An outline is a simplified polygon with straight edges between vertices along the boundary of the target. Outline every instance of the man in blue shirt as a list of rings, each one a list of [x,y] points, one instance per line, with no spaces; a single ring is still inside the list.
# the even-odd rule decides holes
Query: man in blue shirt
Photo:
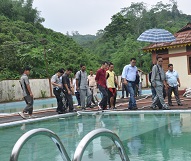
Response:
[[[172,90],[174,94],[178,105],[181,106],[182,106],[182,104],[179,98],[178,89],[178,85],[180,88],[180,81],[178,73],[174,70],[173,69],[173,64],[169,64],[168,67],[168,71],[166,73],[166,78],[168,86],[168,102],[169,106],[173,106],[171,98],[172,98]]]
[[[137,72],[137,67],[135,66],[136,64],[136,60],[135,58],[131,58],[130,64],[125,66],[123,69],[122,76],[123,82],[127,87],[128,91],[130,94],[129,104],[129,108],[130,110],[134,109],[138,109],[137,108],[135,97],[135,93],[134,91],[135,87],[135,83]]]

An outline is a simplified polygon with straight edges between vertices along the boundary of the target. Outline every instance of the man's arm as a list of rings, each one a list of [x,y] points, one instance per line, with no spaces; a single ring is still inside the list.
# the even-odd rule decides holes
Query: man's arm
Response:
[[[29,92],[31,97],[33,97],[33,95],[29,84],[26,84],[27,89]]]
[[[155,87],[156,86],[155,81],[156,76],[157,72],[156,70],[157,68],[156,64],[155,67],[154,65],[152,69],[151,82],[153,87]]]
[[[128,81],[126,79],[126,70],[128,70],[128,68],[126,66],[123,68],[122,75],[123,82],[126,86],[128,83]]]
[[[177,80],[180,88],[181,85],[180,80],[178,77]]]
[[[79,88],[79,72],[77,72],[76,75],[76,89],[78,92]]]

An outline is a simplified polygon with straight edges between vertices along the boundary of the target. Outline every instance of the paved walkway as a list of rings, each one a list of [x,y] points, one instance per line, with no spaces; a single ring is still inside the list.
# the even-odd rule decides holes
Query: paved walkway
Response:
[[[172,99],[173,105],[175,106],[170,106],[171,110],[191,110],[191,98],[181,97],[180,97],[183,104],[183,106],[177,106],[175,99]],[[152,110],[150,107],[152,101],[150,97],[143,97],[141,98],[137,98],[137,104],[138,108],[136,111]],[[0,114],[0,124],[4,123],[8,123],[12,122],[19,121],[23,120],[19,114],[17,113],[13,113],[15,114]],[[53,109],[46,109],[34,111],[34,115],[38,118],[49,116],[58,115],[55,108],[51,108]],[[124,98],[126,99],[118,99],[116,105],[117,109],[114,111],[123,111],[127,109],[128,103],[128,98]],[[86,112],[93,111],[98,111],[98,107],[93,107],[95,108],[90,108],[85,110]],[[81,111],[81,109],[77,108],[76,109],[77,111]],[[155,112],[160,111],[162,110],[155,110]],[[34,117],[33,119],[35,119]]]

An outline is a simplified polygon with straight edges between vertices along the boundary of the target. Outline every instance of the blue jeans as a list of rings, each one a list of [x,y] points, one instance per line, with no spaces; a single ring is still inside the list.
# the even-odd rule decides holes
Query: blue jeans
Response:
[[[135,83],[133,82],[128,82],[127,87],[128,92],[130,93],[129,104],[129,109],[132,109],[133,107],[137,107],[135,97],[135,92],[134,91],[135,87]]]

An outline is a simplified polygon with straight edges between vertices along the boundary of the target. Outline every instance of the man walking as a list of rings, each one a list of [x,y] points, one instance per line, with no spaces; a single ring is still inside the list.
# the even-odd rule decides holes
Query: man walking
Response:
[[[29,118],[35,117],[32,115],[33,111],[33,93],[32,93],[30,85],[28,75],[29,77],[31,68],[29,67],[25,67],[23,74],[21,77],[20,82],[23,93],[23,96],[27,106],[25,107],[23,111],[18,114],[24,119],[26,119],[25,113],[28,113],[29,114]]]
[[[178,73],[174,70],[173,69],[173,64],[169,64],[168,67],[168,71],[166,73],[166,77],[168,88],[168,104],[169,106],[173,106],[171,98],[172,98],[172,90],[175,96],[176,100],[176,101],[178,105],[178,106],[182,106],[182,104],[179,97],[178,90],[178,85],[180,88],[181,83],[180,85],[180,81]]]
[[[81,64],[81,66],[80,64],[81,70],[76,73],[76,90],[79,90],[80,92],[80,96],[81,106],[84,111],[86,107],[91,107],[91,92],[89,88],[88,83],[86,68],[85,64]],[[87,103],[85,103],[85,99],[87,95]]]
[[[72,72],[72,69],[71,68],[67,68],[67,69],[62,77],[62,81],[64,93],[67,100],[67,101],[69,108],[69,112],[74,112],[77,110],[74,110],[73,103],[72,93],[70,80],[69,77]],[[64,110],[66,110],[65,108]]]
[[[166,104],[164,101],[163,92],[164,86],[166,90],[167,86],[166,81],[166,77],[164,71],[162,67],[162,63],[163,61],[162,57],[157,57],[157,64],[153,66],[152,71],[151,81],[152,85],[154,88],[156,92],[156,96],[154,98],[152,102],[151,108],[154,109],[156,109],[156,105],[158,104],[158,101],[160,101],[163,110],[168,110],[170,109]]]
[[[96,105],[94,98],[95,98],[97,102],[99,101],[97,95],[97,87],[96,80],[95,79],[96,75],[94,75],[93,70],[90,70],[90,75],[88,77],[88,84],[92,94],[92,100],[91,100],[94,105]]]
[[[102,99],[98,105],[98,109],[101,110],[106,110],[107,108],[107,102],[108,96],[106,82],[106,70],[108,65],[107,62],[103,62],[101,68],[97,70],[96,76],[95,80],[96,80],[99,91],[102,93]]]
[[[59,114],[63,114],[64,110],[63,108],[63,104],[61,94],[62,88],[62,84],[61,80],[62,81],[61,77],[63,74],[63,69],[59,69],[56,74],[52,76],[51,81],[51,83],[53,87],[53,92],[57,100],[57,108],[56,112]]]
[[[108,99],[109,107],[112,109],[116,109],[115,105],[116,103],[116,98],[117,92],[116,88],[118,85],[118,84],[117,80],[115,76],[115,72],[113,71],[114,67],[113,63],[110,62],[109,64],[109,68],[106,72],[107,83],[108,93]]]
[[[127,87],[129,94],[130,92],[129,107],[127,107],[131,110],[137,109],[137,107],[135,97],[135,90],[134,92],[135,87],[135,83],[137,72],[137,67],[135,66],[136,64],[136,60],[135,58],[131,58],[130,63],[130,64],[125,66],[123,69],[122,74],[123,82]]]

